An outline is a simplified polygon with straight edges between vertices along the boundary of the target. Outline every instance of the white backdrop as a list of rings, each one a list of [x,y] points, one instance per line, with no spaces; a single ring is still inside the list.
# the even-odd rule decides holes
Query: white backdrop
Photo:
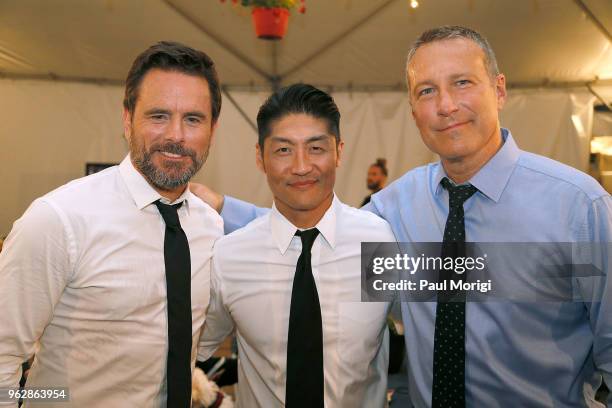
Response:
[[[120,162],[128,150],[122,136],[121,105],[123,91],[121,87],[74,83],[2,79],[0,83],[0,112],[0,154],[3,192],[0,197],[0,235],[7,235],[13,223],[35,198],[83,174],[86,162]],[[387,157],[391,180],[414,167],[436,159],[423,144],[410,114],[407,96],[399,92],[367,93],[334,93],[342,115],[341,132],[346,144],[343,162],[338,174],[336,190],[341,199],[352,205],[358,205],[366,194],[365,175],[368,166],[378,157]],[[520,147],[561,161],[582,170],[588,169],[589,143],[593,118],[592,111],[593,97],[584,90],[540,90],[536,91],[512,91],[501,117],[502,125],[511,129]],[[256,168],[254,159],[256,134],[228,99],[224,98],[218,133],[208,161],[196,177],[196,181],[203,182],[222,192],[268,206],[271,200],[264,177]],[[252,119],[268,93],[232,92],[233,98]]]

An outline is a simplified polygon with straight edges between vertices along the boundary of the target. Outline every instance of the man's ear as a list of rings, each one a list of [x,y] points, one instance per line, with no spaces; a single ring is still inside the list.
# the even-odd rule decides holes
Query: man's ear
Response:
[[[413,97],[410,78],[410,71],[408,65],[406,67],[406,81],[408,92],[408,100],[410,107],[411,113],[414,120],[415,118],[415,114],[413,106]]]
[[[123,122],[124,137],[128,143],[130,142],[130,138],[132,133],[132,124],[131,122],[132,116],[129,111],[125,108],[124,107],[122,116]]]
[[[257,142],[255,146],[256,148],[256,164],[259,170],[261,170],[264,174],[266,173],[265,168],[265,166],[263,160],[263,151],[260,146]]]
[[[342,140],[338,142],[337,147],[336,168],[337,167],[339,167],[341,163],[342,153],[344,146],[344,140],[343,142]]]
[[[504,74],[498,74],[495,80],[496,93],[497,97],[498,105],[498,111],[501,111],[504,106],[507,97],[506,82]]]
[[[209,142],[209,146],[210,148],[213,144],[218,126],[219,121],[218,120],[214,122],[211,128],[211,132]]]

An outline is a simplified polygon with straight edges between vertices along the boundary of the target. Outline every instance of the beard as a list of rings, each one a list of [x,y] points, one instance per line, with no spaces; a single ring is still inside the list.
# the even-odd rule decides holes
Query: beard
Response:
[[[208,145],[202,156],[198,157],[195,151],[186,147],[179,143],[170,142],[154,144],[148,150],[142,145],[137,145],[133,133],[129,143],[131,157],[135,166],[151,185],[159,189],[165,191],[170,191],[187,184],[192,177],[199,171],[206,159],[208,154],[209,149]],[[164,162],[159,166],[153,163],[152,159],[153,153],[162,151],[190,157],[191,164],[185,166],[183,163],[170,161]]]
[[[381,190],[380,189],[380,181],[376,181],[372,182],[368,182],[367,185],[368,190],[375,191]]]

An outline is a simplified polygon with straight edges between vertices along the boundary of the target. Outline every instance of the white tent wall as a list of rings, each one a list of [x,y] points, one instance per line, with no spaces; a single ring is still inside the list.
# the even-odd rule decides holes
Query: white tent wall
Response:
[[[0,235],[7,234],[15,221],[35,198],[83,174],[86,162],[120,162],[128,149],[122,136],[121,109],[123,87],[64,82],[2,79],[0,83],[0,106],[3,116],[0,126],[0,157],[2,161],[3,193],[0,202]],[[411,115],[407,95],[400,92],[341,92],[333,94],[342,114],[341,132],[346,144],[335,191],[348,204],[357,205],[367,193],[365,182],[367,167],[378,157],[387,157],[391,179],[396,178],[409,169],[436,159],[422,143]],[[520,147],[555,159],[582,170],[587,170],[594,97],[582,90],[511,91],[501,118],[502,125],[511,129]],[[264,176],[255,168],[255,153],[256,133],[228,98],[224,98],[219,128],[208,161],[195,179],[225,193],[263,205],[270,205],[271,199]],[[230,93],[241,109],[254,120],[258,108],[268,94],[263,92],[234,92]]]
[[[562,162],[587,173],[589,165],[590,142],[593,124],[593,104],[597,99],[587,91],[577,90],[549,90],[545,92],[538,90],[516,91],[511,93],[501,114],[501,125],[511,130],[519,146],[524,150],[540,154]]]
[[[25,210],[34,199],[70,180],[84,175],[86,161],[111,162],[120,160],[125,150],[125,144],[122,140],[121,107],[121,92],[119,87],[115,87],[40,81],[0,80],[0,109],[2,116],[0,123],[0,156],[3,191],[0,200],[0,235],[7,235],[13,223]]]

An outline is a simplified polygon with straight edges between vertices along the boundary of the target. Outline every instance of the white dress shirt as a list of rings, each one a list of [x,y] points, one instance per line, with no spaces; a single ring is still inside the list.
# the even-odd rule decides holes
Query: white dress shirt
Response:
[[[69,402],[40,402],[43,407],[157,407],[166,406],[167,310],[164,256],[165,223],[153,202],[162,198],[134,168],[128,156],[120,165],[69,183],[34,201],[22,217],[16,221],[0,257],[0,387],[18,387],[21,363],[32,354],[37,340],[41,345],[27,380],[27,387],[67,387],[70,395]],[[214,210],[187,191],[173,203],[184,202],[178,211],[181,224],[189,241],[191,257],[192,367],[210,294],[210,260],[214,241],[223,234],[222,220]],[[35,401],[28,401],[25,406],[33,406]]]
[[[222,340],[236,328],[239,358],[237,406],[271,408],[284,406],[286,383],[286,361],[289,319],[293,279],[301,247],[301,239],[295,236],[296,229],[274,206],[272,211],[252,222],[244,228],[220,239],[215,245],[211,278],[211,302],[207,315],[198,360],[209,358]],[[372,214],[347,206],[334,197],[333,203],[316,227],[320,232],[312,247],[312,270],[320,300],[323,330],[324,376],[324,398],[326,407],[381,407],[385,406],[388,362],[388,334],[386,327],[387,303],[361,303],[360,245],[362,241],[387,242],[395,240],[388,223]]]

